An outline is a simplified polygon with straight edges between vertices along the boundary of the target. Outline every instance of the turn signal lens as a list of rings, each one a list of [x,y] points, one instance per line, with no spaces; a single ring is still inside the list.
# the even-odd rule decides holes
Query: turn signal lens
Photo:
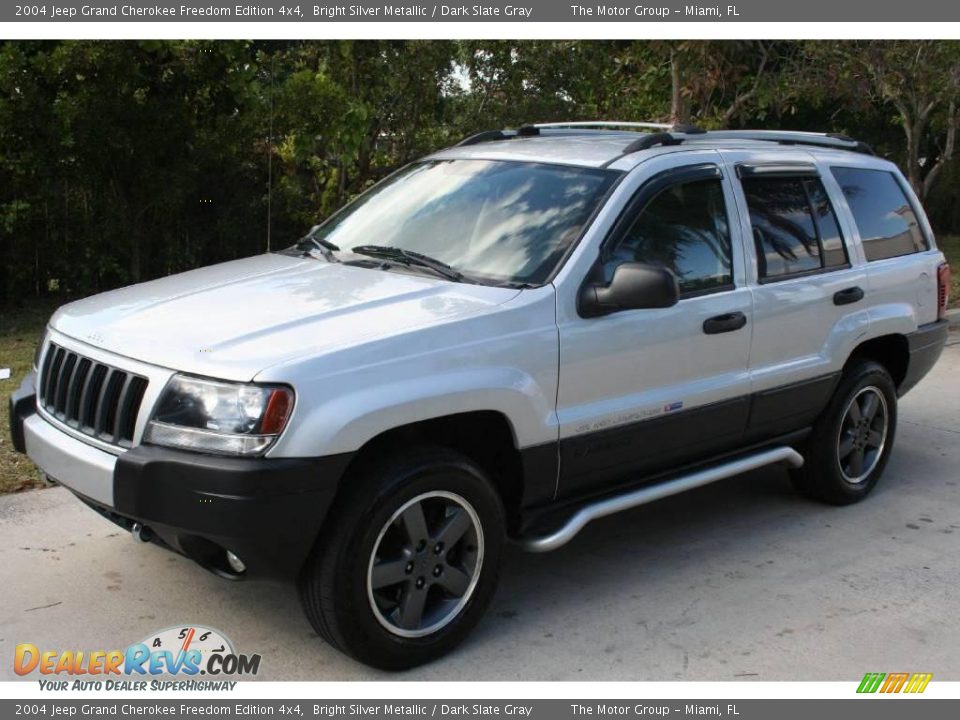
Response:
[[[942,263],[938,268],[937,274],[938,296],[938,318],[943,320],[946,316],[947,308],[949,300],[949,293],[951,276],[950,265],[947,263]]]
[[[291,393],[285,389],[274,389],[269,398],[261,422],[260,433],[267,435],[279,434],[285,426],[292,406],[291,399]]]

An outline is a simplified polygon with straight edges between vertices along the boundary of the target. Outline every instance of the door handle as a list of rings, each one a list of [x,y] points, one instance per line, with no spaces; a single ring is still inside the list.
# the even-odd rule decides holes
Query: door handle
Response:
[[[855,286],[836,292],[833,296],[833,303],[838,306],[855,303],[864,298],[864,292],[860,287]]]
[[[743,312],[737,311],[709,318],[703,322],[703,332],[706,334],[716,334],[735,331],[745,326],[747,322],[747,318]]]

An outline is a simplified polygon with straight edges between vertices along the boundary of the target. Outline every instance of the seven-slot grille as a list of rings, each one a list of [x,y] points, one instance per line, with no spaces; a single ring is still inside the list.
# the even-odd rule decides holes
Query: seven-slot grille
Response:
[[[45,355],[38,381],[38,404],[57,420],[82,433],[111,444],[127,447],[131,446],[138,413],[148,382],[146,378],[97,362],[50,342]]]

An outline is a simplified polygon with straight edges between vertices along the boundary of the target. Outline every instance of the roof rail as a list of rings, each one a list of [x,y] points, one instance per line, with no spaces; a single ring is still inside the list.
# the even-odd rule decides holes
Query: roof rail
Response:
[[[706,133],[708,138],[723,139],[741,139],[774,142],[785,145],[793,144],[840,149],[872,155],[876,154],[868,144],[843,135],[835,133],[820,133],[797,131],[765,130],[720,130]]]
[[[536,136],[540,134],[539,128],[531,125],[525,125],[517,129],[510,129],[483,131],[467,137],[455,145],[458,146],[467,146],[487,142],[506,140],[518,137]]]
[[[505,140],[517,137],[527,137],[540,135],[542,130],[582,130],[586,132],[597,129],[614,129],[619,128],[641,130],[653,130],[693,135],[707,132],[693,125],[646,122],[620,121],[596,120],[598,121],[579,121],[536,123],[523,124],[516,130],[511,129],[484,131],[470,136],[459,142],[457,146],[464,146],[493,141]]]
[[[456,146],[466,146],[493,141],[505,140],[516,136],[515,131],[489,130],[491,131],[483,131],[467,137],[460,141]]]
[[[561,122],[533,123],[528,126],[540,129],[587,128],[615,128],[619,127],[630,128],[668,130],[675,127],[668,123],[641,122],[625,121],[614,121],[599,120],[595,121],[579,121]]]
[[[643,130],[653,130],[689,134],[702,134],[707,131],[691,124],[678,123],[674,124],[669,123],[596,120],[598,121],[582,121],[535,123],[524,126],[520,129],[538,130],[545,129],[579,129],[588,130],[597,128],[602,129],[614,129],[619,128]]]
[[[682,124],[674,125],[658,123],[619,121],[573,121],[526,124],[515,130],[496,130],[481,132],[462,140],[458,145],[462,146],[507,139],[541,135],[541,130],[581,130],[585,132],[600,128],[632,128],[657,131],[638,133],[638,138],[624,149],[620,157],[653,147],[678,145],[687,140],[743,140],[773,142],[783,145],[801,145],[845,150],[870,155],[876,154],[868,144],[840,134],[776,130],[725,130],[707,131],[692,125]]]
[[[657,146],[668,146],[681,144],[684,138],[682,133],[664,132],[648,134],[633,142],[626,147],[621,154],[620,157]]]
[[[747,140],[773,142],[783,145],[802,145],[845,150],[870,155],[876,154],[868,144],[841,134],[770,130],[732,130],[700,131],[695,133],[683,132],[669,132],[653,133],[639,139],[624,149],[623,156],[656,146],[666,146],[680,144],[686,140],[707,139]]]

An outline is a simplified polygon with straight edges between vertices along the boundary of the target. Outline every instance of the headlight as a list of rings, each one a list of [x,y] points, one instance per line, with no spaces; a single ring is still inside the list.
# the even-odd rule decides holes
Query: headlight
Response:
[[[284,429],[293,408],[294,394],[291,389],[279,386],[234,384],[180,375],[175,375],[162,392],[153,415],[146,428],[143,442],[178,448],[229,455],[258,455],[266,451]]]

